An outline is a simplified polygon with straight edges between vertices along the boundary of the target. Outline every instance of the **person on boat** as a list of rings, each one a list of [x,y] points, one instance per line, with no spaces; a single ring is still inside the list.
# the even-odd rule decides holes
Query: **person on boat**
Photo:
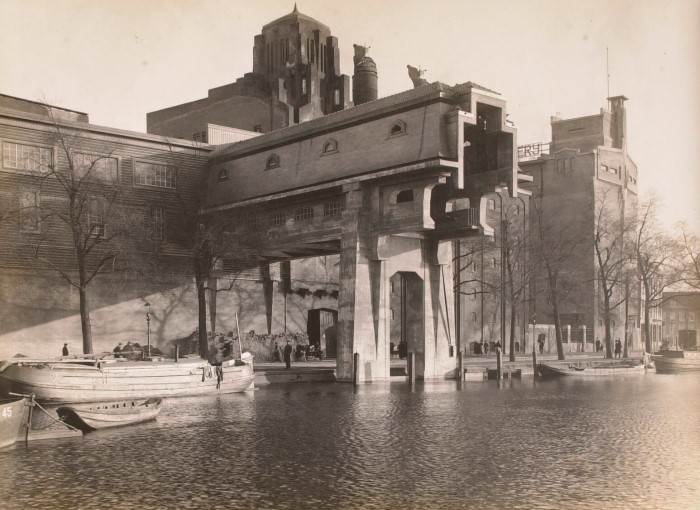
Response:
[[[284,360],[286,365],[286,369],[289,369],[291,366],[291,360],[292,350],[293,350],[289,339],[287,339],[287,341],[286,345],[284,349]]]
[[[68,356],[69,355],[69,351],[67,345],[69,344],[65,343],[64,344],[62,351],[62,355],[64,356]]]

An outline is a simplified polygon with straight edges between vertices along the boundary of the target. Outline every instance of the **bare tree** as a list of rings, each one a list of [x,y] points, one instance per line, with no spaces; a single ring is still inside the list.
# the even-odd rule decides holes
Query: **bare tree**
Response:
[[[581,276],[575,268],[574,256],[581,246],[583,239],[581,232],[571,226],[571,222],[562,222],[560,217],[554,218],[544,214],[542,200],[538,199],[533,201],[534,217],[534,223],[531,228],[532,234],[532,250],[533,266],[544,275],[544,285],[548,303],[551,308],[554,320],[557,355],[559,360],[565,360],[561,319],[561,308],[581,282]]]
[[[700,236],[690,233],[686,224],[680,224],[680,240],[681,254],[680,262],[683,268],[683,282],[694,289],[700,290]]]
[[[121,263],[124,268],[135,252],[132,242],[144,220],[130,212],[124,202],[117,169],[117,160],[113,156],[113,149],[100,142],[96,145],[77,124],[67,125],[55,117],[51,108],[46,108],[52,124],[51,144],[58,149],[56,155],[41,150],[26,156],[32,160],[24,162],[36,181],[37,191],[22,197],[19,204],[29,228],[40,234],[34,247],[35,269],[45,277],[56,276],[78,290],[83,344],[83,353],[88,354],[93,351],[88,288],[101,274],[112,270]],[[59,246],[65,235],[69,240],[67,258],[61,258]],[[44,195],[40,201],[35,193]]]
[[[527,262],[528,242],[526,227],[526,214],[522,203],[503,204],[503,219],[494,240],[483,236],[462,245],[466,249],[458,254],[455,261],[459,270],[459,291],[461,295],[489,294],[500,300],[502,338],[506,338],[506,326],[505,313],[509,314],[508,346],[503,346],[511,361],[515,361],[516,328],[518,312],[529,297],[528,292],[532,270]],[[474,289],[475,283],[479,290]]]
[[[652,196],[646,200],[641,206],[638,217],[631,232],[629,246],[630,256],[634,261],[634,273],[641,286],[644,321],[643,332],[646,352],[652,352],[650,329],[650,319],[652,310],[660,307],[663,303],[663,293],[684,281],[683,273],[678,264],[682,249],[679,243],[669,235],[660,225],[657,217],[658,205],[658,199]],[[625,357],[627,357],[627,346],[628,342],[626,337],[625,342]]]
[[[608,192],[603,192],[596,198],[595,219],[593,242],[596,260],[596,274],[595,278],[599,291],[599,303],[603,316],[605,332],[605,341],[606,357],[613,358],[611,324],[613,312],[622,304],[626,302],[628,298],[624,290],[628,288],[626,284],[626,270],[629,263],[629,255],[626,250],[628,237],[631,230],[631,223],[625,216],[624,212],[620,213],[617,209],[617,204],[611,204]]]
[[[207,327],[207,303],[206,296],[208,291],[215,293],[233,289],[240,274],[246,268],[256,267],[255,248],[259,246],[259,234],[256,222],[222,211],[203,212],[206,202],[208,180],[204,165],[205,161],[204,154],[196,155],[202,173],[194,181],[186,184],[184,179],[178,178],[176,190],[181,215],[183,247],[188,251],[192,271],[194,275],[198,306],[198,340],[200,356],[207,358],[209,354]],[[183,173],[185,155],[175,150],[172,144],[166,139],[170,146],[170,163],[177,171],[178,175]],[[234,270],[225,271],[224,259],[236,262]],[[215,323],[215,315],[212,315],[212,323]]]

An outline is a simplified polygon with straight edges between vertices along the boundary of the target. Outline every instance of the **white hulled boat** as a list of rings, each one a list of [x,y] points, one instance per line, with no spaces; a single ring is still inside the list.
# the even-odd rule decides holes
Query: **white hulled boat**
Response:
[[[252,355],[244,352],[241,360],[227,360],[215,366],[203,359],[182,358],[177,361],[158,359],[151,361],[128,361],[121,359],[72,359],[37,360],[22,358],[6,360],[0,364],[0,386],[3,391],[24,394],[34,394],[38,402],[67,403],[136,399],[243,392],[253,384],[254,376]]]

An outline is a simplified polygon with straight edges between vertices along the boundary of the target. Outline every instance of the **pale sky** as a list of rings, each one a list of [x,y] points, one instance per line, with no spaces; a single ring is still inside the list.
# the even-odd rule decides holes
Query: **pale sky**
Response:
[[[427,68],[426,79],[452,85],[470,80],[504,94],[511,118],[518,127],[518,144],[550,140],[549,116],[559,113],[565,118],[594,114],[607,105],[606,46],[609,50],[610,95],[627,95],[628,150],[638,167],[641,192],[656,191],[665,201],[664,219],[667,226],[684,219],[696,231],[700,231],[700,77],[700,0],[308,0],[298,1],[299,11],[329,25],[341,48],[341,72],[352,76],[352,43],[367,44],[378,67],[380,98],[412,88],[405,65]],[[0,0],[0,93],[37,100],[88,113],[93,124],[145,132],[147,112],[205,97],[208,89],[230,83],[252,69],[253,39],[265,24],[292,11],[295,2],[276,0]]]

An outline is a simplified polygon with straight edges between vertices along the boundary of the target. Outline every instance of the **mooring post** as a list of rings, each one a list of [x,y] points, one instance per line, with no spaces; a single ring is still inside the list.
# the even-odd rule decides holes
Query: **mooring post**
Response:
[[[533,342],[532,356],[533,368],[533,373],[536,378],[537,375],[537,353]]]
[[[29,404],[28,417],[26,425],[25,438],[25,443],[29,443],[29,437],[31,426],[33,414],[33,409],[35,405],[35,395],[31,393]]]
[[[353,385],[357,386],[359,382],[359,371],[360,357],[359,353],[354,353],[353,358]]]
[[[410,383],[414,383],[416,378],[415,375],[415,352],[408,352],[407,362],[408,380]]]
[[[502,350],[499,348],[496,349],[497,365],[497,379],[500,380],[502,379]]]
[[[462,381],[463,379],[464,381],[464,369],[463,371],[464,363],[463,353],[460,349],[459,353],[458,366],[458,380]]]
[[[179,359],[179,346],[176,345],[175,348],[175,362],[177,363]]]

